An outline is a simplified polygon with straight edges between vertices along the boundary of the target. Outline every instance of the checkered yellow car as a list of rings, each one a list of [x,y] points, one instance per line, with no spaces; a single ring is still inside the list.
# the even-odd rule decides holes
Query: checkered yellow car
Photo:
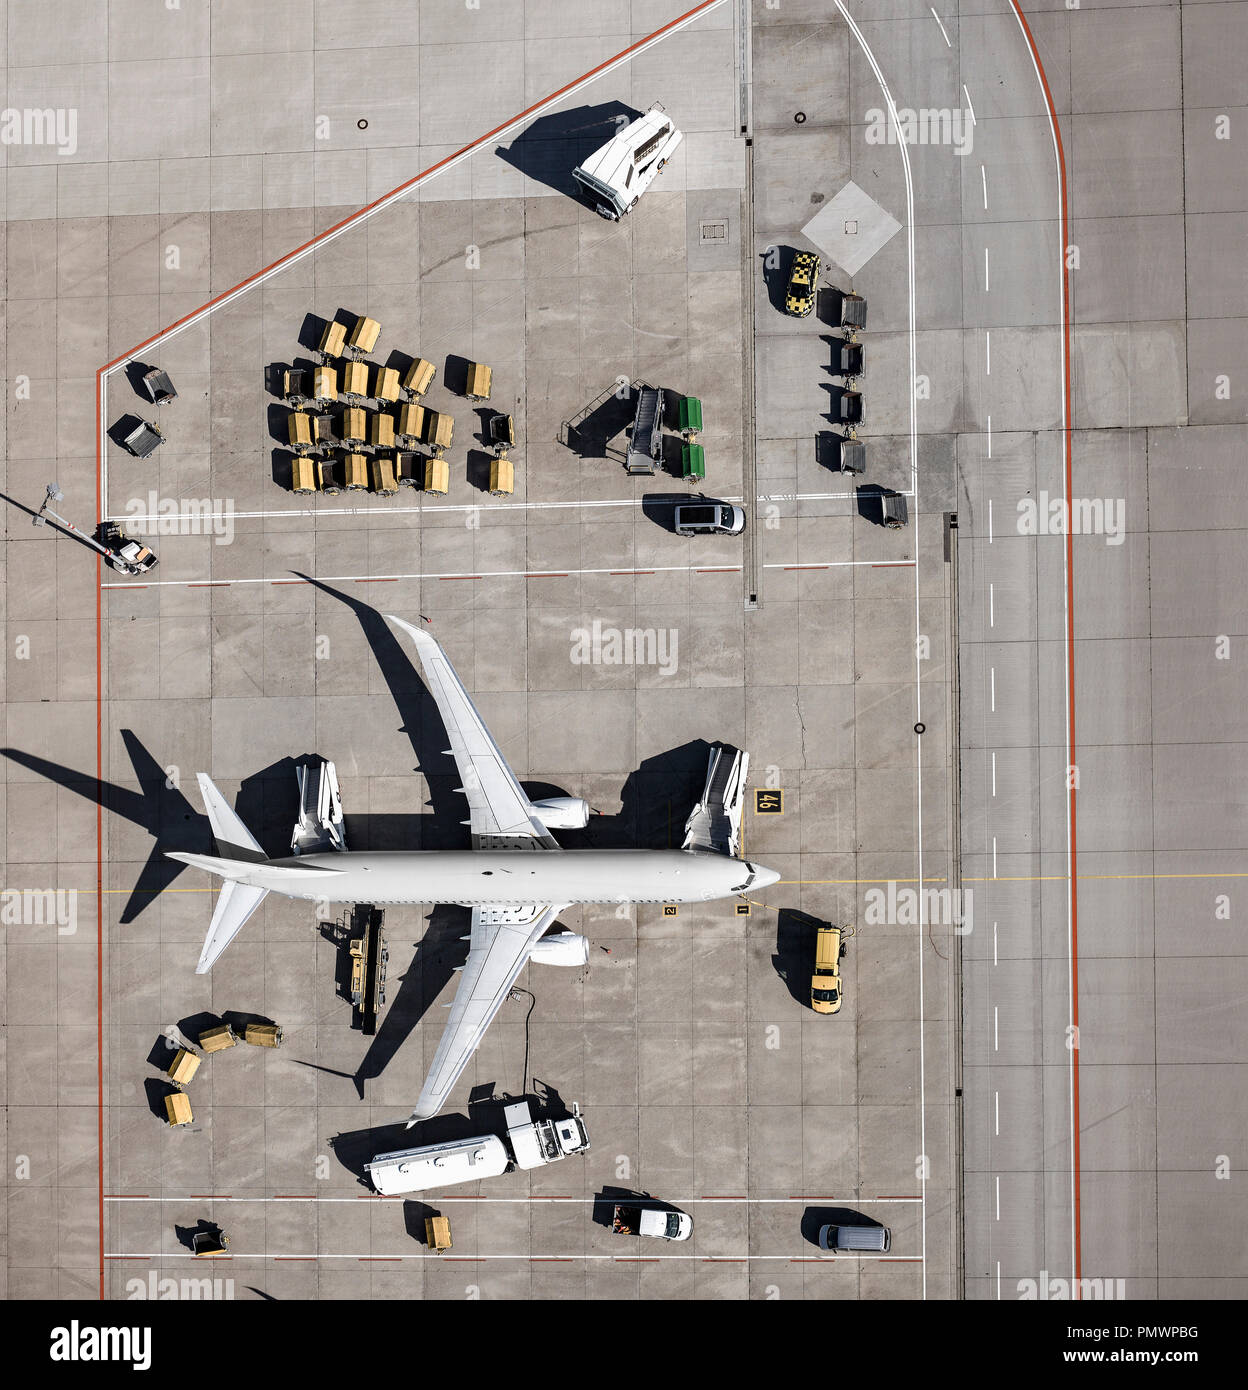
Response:
[[[786,291],[785,308],[789,314],[801,317],[809,316],[814,309],[817,285],[820,269],[820,258],[812,252],[798,252],[793,262]]]

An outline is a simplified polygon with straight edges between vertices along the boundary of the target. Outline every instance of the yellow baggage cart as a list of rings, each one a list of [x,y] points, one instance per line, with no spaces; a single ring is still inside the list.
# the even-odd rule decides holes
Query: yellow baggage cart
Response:
[[[280,1025],[265,1023],[252,1023],[245,1026],[244,1041],[250,1045],[272,1048],[277,1048],[282,1041],[283,1033]]]
[[[367,459],[363,454],[355,453],[347,453],[342,460],[342,483],[346,490],[366,490],[368,485],[368,476]]]
[[[369,441],[375,447],[394,449],[395,445],[395,424],[393,416],[388,413],[377,413],[369,417]]]
[[[408,443],[423,442],[426,425],[425,418],[426,412],[424,407],[414,404],[404,404],[399,407],[396,430],[397,437]]]
[[[422,358],[416,358],[403,375],[402,386],[405,391],[416,397],[422,397],[429,389],[437,373],[434,364]]]
[[[347,340],[347,345],[356,355],[366,355],[374,351],[380,332],[380,322],[361,315],[356,321]]]
[[[426,1244],[434,1253],[439,1254],[452,1248],[452,1243],[449,1219],[443,1216],[426,1217],[425,1224]]]
[[[292,460],[292,492],[302,495],[312,494],[320,490],[321,480],[321,466],[318,460],[305,456],[299,456]]]
[[[368,416],[362,407],[354,406],[346,409],[341,416],[341,440],[345,446],[363,446],[368,436]]]
[[[167,1071],[168,1078],[179,1085],[185,1085],[191,1081],[196,1073],[201,1063],[201,1059],[193,1052],[185,1048],[180,1047]]]
[[[312,373],[312,397],[316,405],[322,408],[335,402],[338,398],[336,369],[329,366],[315,367]]]
[[[222,1024],[202,1032],[199,1037],[199,1046],[204,1053],[209,1054],[235,1046],[237,1042],[237,1038],[231,1026],[227,1024]]]
[[[514,488],[514,467],[510,459],[505,454],[491,459],[489,491],[491,495],[498,496],[512,495]]]
[[[394,495],[398,489],[394,460],[391,456],[381,455],[372,459],[370,468],[372,483],[372,490],[379,495],[386,496]]]
[[[377,367],[375,374],[375,382],[373,392],[373,398],[381,402],[392,403],[398,401],[400,393],[399,375],[397,370],[389,367]]]
[[[346,327],[335,319],[327,324],[322,334],[319,346],[319,350],[326,359],[342,357],[344,351]]]
[[[348,361],[343,363],[341,374],[341,394],[344,400],[357,402],[369,399],[369,374],[367,364],[357,361]]]
[[[174,1127],[190,1124],[193,1118],[193,1114],[189,1098],[184,1092],[178,1091],[165,1096],[164,1102],[169,1126]]]
[[[288,417],[288,435],[290,446],[298,452],[302,453],[310,450],[313,446],[311,417],[307,412],[300,410],[294,410]]]
[[[452,443],[454,421],[452,416],[444,412],[426,411],[426,422],[425,443],[430,446],[435,457],[439,458]]]
[[[439,494],[446,494],[449,490],[449,464],[442,458],[431,458],[426,461],[424,491]]]
[[[465,396],[475,401],[486,401],[490,397],[492,382],[492,369],[487,365],[479,363],[469,362],[467,370],[467,376],[465,390]]]

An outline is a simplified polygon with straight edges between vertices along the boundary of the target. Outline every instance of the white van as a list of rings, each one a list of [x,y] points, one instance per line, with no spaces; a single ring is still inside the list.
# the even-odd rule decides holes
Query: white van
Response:
[[[504,1174],[511,1165],[506,1146],[498,1136],[483,1136],[379,1155],[364,1167],[377,1193],[388,1196],[427,1190]]]
[[[594,204],[599,215],[611,220],[618,220],[635,206],[640,197],[664,166],[683,138],[660,104],[656,103],[645,114],[624,127],[610,140],[573,171],[573,176]]]
[[[889,1228],[881,1226],[841,1225],[827,1224],[820,1229],[818,1244],[821,1249],[836,1252],[887,1253],[891,1247],[891,1233]]]

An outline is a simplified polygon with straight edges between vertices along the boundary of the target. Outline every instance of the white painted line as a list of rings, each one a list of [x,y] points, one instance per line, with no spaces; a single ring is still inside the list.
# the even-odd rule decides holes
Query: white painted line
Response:
[[[987,417],[987,454],[990,459],[992,456],[992,422],[990,413]]]
[[[977,124],[975,113],[968,90],[965,84],[962,84],[962,89],[968,110],[971,117],[972,125]]]
[[[993,542],[993,503],[991,497],[988,502],[988,540],[991,545]]]
[[[1000,1133],[1000,1114],[999,1091],[994,1091],[994,1132],[998,1137]]]
[[[986,171],[985,167],[981,162],[981,178],[983,189],[983,206],[984,210],[988,210],[988,199],[986,175]]]
[[[991,755],[992,796],[995,798],[997,794],[996,781],[996,755],[994,750]]]
[[[999,1014],[998,1007],[994,1005],[994,1051],[999,1050]],[[996,963],[995,946],[996,938],[996,925],[994,922],[994,966]]]
[[[478,1254],[455,1257],[437,1254],[431,1251],[379,1256],[375,1254],[323,1254],[276,1255],[266,1252],[234,1252],[216,1259],[226,1261],[251,1260],[286,1262],[334,1261],[383,1262],[415,1261],[440,1258],[447,1262],[522,1261],[536,1263],[583,1261],[601,1261],[627,1263],[650,1263],[660,1261],[725,1262],[863,1262],[908,1263],[921,1262],[922,1256],[886,1255],[763,1254],[680,1255],[652,1253],[648,1250],[644,1255],[592,1254],[582,1252],[543,1255],[525,1254]],[[106,1252],[104,1258],[116,1261],[139,1260],[159,1261],[204,1258],[189,1251],[158,1252]]]
[[[998,923],[994,920],[993,927],[993,961],[995,967],[998,963]],[[994,1005],[994,1039],[996,1035],[996,1009]]]
[[[990,331],[985,330],[985,350],[986,354],[985,363],[985,375],[991,375],[991,358]]]
[[[305,1203],[349,1203],[394,1201],[399,1199],[381,1197],[372,1193],[360,1193],[350,1196],[291,1195],[263,1197],[243,1197],[210,1194],[149,1196],[145,1195],[106,1195],[103,1201],[115,1203],[141,1203],[184,1204],[196,1201],[207,1201],[243,1204]],[[920,1196],[871,1197],[854,1194],[839,1196],[812,1194],[770,1199],[751,1198],[746,1196],[691,1196],[666,1198],[670,1203],[681,1205],[730,1202],[736,1205],[792,1205],[798,1203],[822,1203],[830,1205],[899,1204],[918,1204],[922,1200]],[[446,1195],[439,1198],[439,1203],[504,1204],[555,1204],[592,1205],[599,1199],[592,1197],[526,1195],[506,1198]]]
[[[1001,1298],[1001,1265],[999,1260],[996,1264],[997,1286],[997,1296],[998,1302]]]
[[[996,1201],[996,1219],[1000,1221],[1000,1177],[998,1174],[995,1179]]]
[[[990,708],[995,713],[995,667],[990,668]]]
[[[989,257],[989,248],[985,244],[984,251],[984,293],[988,292],[990,288]]]
[[[995,606],[994,591],[995,587],[993,583],[989,584],[989,615],[990,627],[995,626]]]
[[[949,37],[941,19],[934,7],[929,7],[939,27],[945,42],[948,47],[952,46]]]
[[[560,570],[514,571],[460,571],[379,575],[348,575],[314,576],[310,579],[261,577],[220,580],[167,580],[138,583],[106,582],[100,586],[104,589],[141,589],[155,587],[221,588],[254,585],[270,585],[293,587],[311,583],[375,583],[409,581],[459,581],[522,577],[530,579],[565,578],[583,575],[614,575],[623,577],[661,573],[738,573],[743,568],[740,564],[717,566],[699,566],[687,565],[626,568],[592,568]],[[775,562],[764,564],[762,569],[791,570],[821,570],[848,567],[891,568],[916,566],[915,560],[891,561],[854,561],[829,560],[786,564]]]
[[[994,880],[998,877],[997,868],[997,839],[993,835],[992,842],[993,876]]]

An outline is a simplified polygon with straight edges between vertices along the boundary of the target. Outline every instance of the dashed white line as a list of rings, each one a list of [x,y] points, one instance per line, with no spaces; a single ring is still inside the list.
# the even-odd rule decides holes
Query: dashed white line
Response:
[[[991,375],[991,358],[990,331],[985,330],[985,375]]]
[[[994,920],[993,927],[993,961],[995,967],[998,963],[998,923]],[[994,1047],[995,1049],[996,1027],[996,1019],[997,1011],[994,1005]]]
[[[989,615],[990,627],[995,626],[995,609],[994,586],[991,582],[989,588]]]
[[[994,1131],[998,1137],[1000,1133],[1000,1114],[999,1091],[994,1091]]]
[[[996,1219],[1000,1221],[1000,1177],[998,1174],[995,1179],[996,1201]]]
[[[991,497],[988,502],[988,540],[991,545],[993,542],[993,503]]]
[[[983,190],[983,206],[984,210],[988,210],[988,197],[986,175],[986,167],[981,163],[981,178]]]
[[[991,795],[995,798],[997,794],[996,777],[996,755],[994,750],[991,755]]]
[[[989,259],[989,248],[985,244],[984,251],[984,284],[983,288],[985,293],[989,292],[990,284]]]
[[[934,6],[928,6],[939,27],[945,42],[948,47],[952,47],[950,39],[941,19]]]
[[[962,84],[962,89],[968,110],[971,117],[972,125],[977,124],[975,113],[968,90],[965,84]]]
[[[994,880],[998,877],[997,866],[997,841],[995,835],[992,840],[992,850],[993,876]]]
[[[994,1051],[999,1050],[999,1024],[998,1007],[994,1005]],[[996,964],[995,949],[995,929],[996,925],[994,922],[994,964]]]
[[[990,668],[990,708],[995,713],[995,667]]]
[[[990,413],[987,417],[987,457],[992,458],[992,424]]]

